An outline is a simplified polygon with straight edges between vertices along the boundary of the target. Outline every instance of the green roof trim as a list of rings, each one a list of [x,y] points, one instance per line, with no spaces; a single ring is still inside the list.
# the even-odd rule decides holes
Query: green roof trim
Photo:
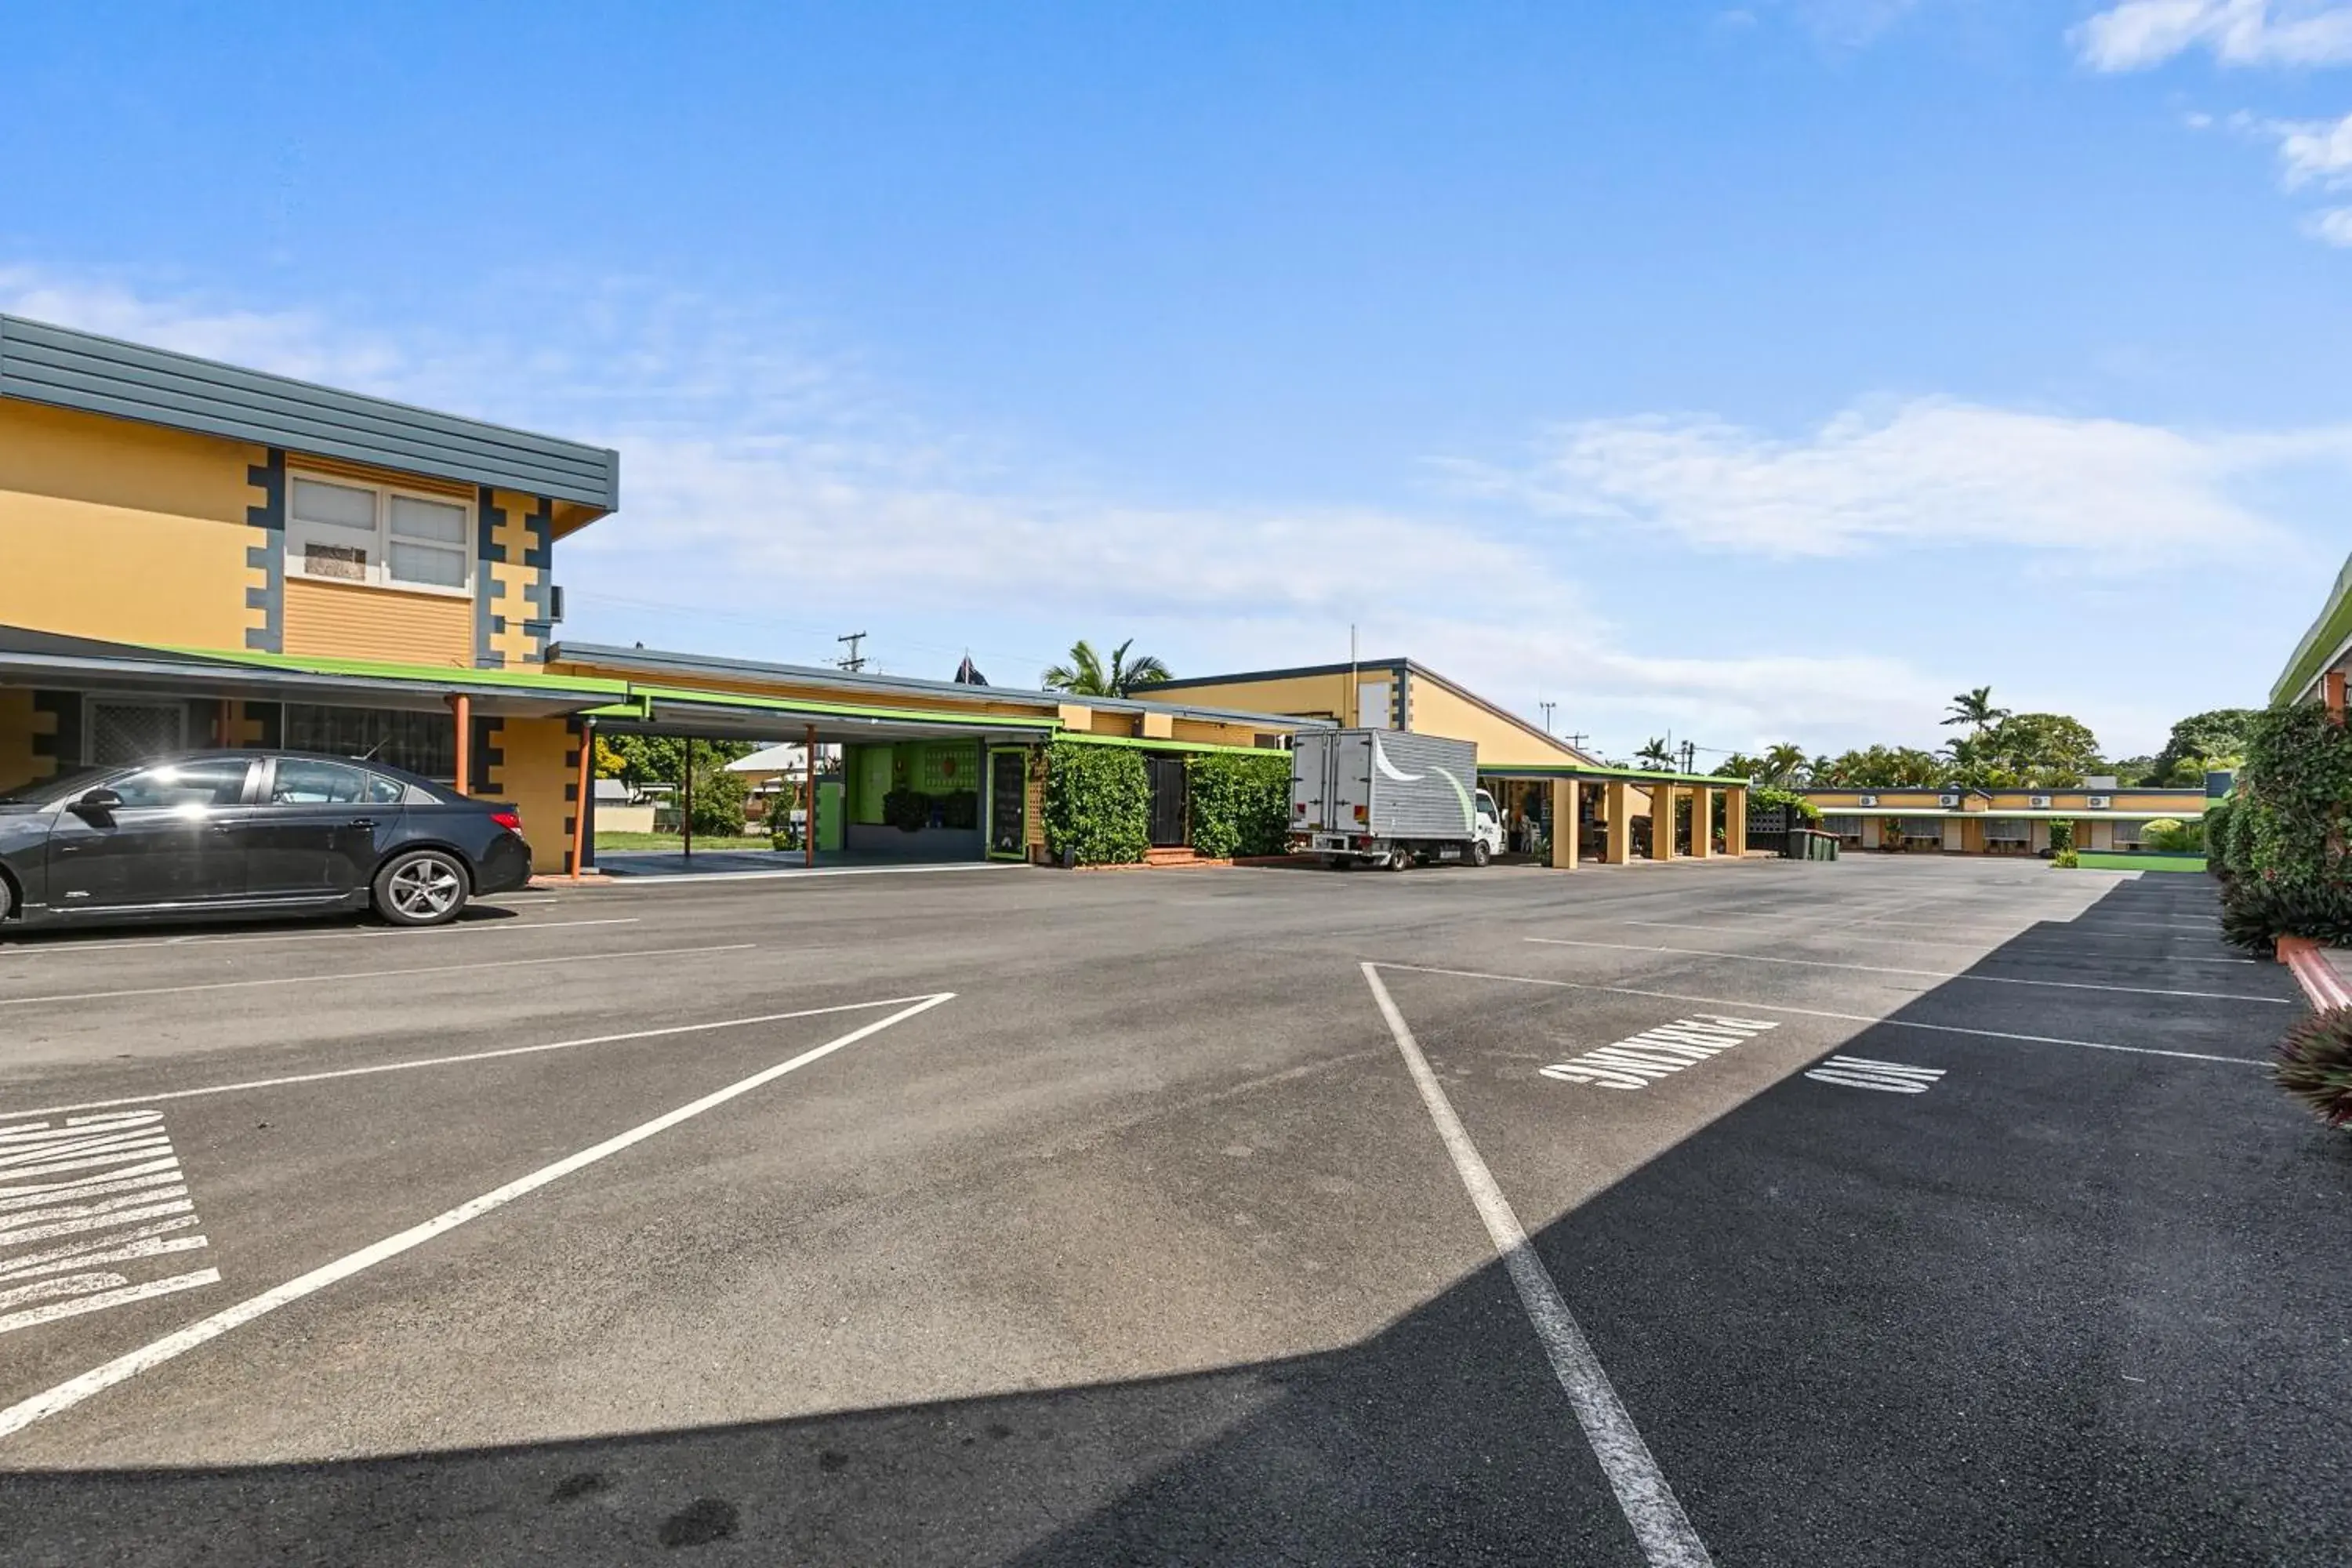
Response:
[[[1099,735],[1083,731],[1065,731],[1053,737],[1057,742],[1177,752],[1281,756],[1285,753],[1277,749],[1163,739]]]
[[[2347,558],[2320,614],[2304,636],[2270,693],[2273,703],[2291,702],[2300,700],[2324,672],[2338,649],[2352,642],[2352,558]]]
[[[443,687],[499,688],[542,694],[626,698],[628,683],[605,679],[547,674],[523,670],[406,664],[384,661],[295,656],[247,650],[223,650],[160,645],[131,645],[150,647],[156,651],[226,664],[310,674],[412,681]]]
[[[890,722],[940,724],[977,730],[1025,729],[1049,731],[1058,727],[1058,718],[961,714],[928,710],[904,710],[805,700],[763,698],[741,693],[630,684],[625,689],[642,702],[664,701],[688,702],[703,706],[877,720]]]

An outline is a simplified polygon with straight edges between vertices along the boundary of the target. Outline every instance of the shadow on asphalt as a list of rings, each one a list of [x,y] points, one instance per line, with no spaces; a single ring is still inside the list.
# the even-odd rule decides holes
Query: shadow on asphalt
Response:
[[[2254,1069],[1940,1036],[1888,1023],[1865,1029],[1842,1054],[1943,1067],[1948,1076],[1927,1094],[1865,1093],[1790,1077],[1541,1231],[1535,1242],[1719,1564],[2337,1563],[2352,1559],[2352,1500],[2328,1483],[2347,1451],[2339,1414],[2347,1143],[2304,1122]],[[997,1563],[1066,1568],[1117,1563],[1638,1563],[1631,1537],[1498,1267],[1486,1267],[1369,1340],[1332,1352],[1187,1375],[753,1424],[342,1462],[198,1470],[0,1473],[0,1536],[9,1563],[625,1563],[685,1550],[693,1563]],[[2203,878],[2118,885],[2078,921],[2196,920],[2213,909]],[[2130,1033],[2161,998],[2095,1001],[2105,1037]],[[2276,1018],[2214,1026],[2248,1058],[2262,1055]],[[1982,1000],[1957,981],[1921,996],[1895,1018]],[[2268,969],[2244,969],[2249,994],[2283,983]],[[2049,946],[2049,925],[2008,945]]]

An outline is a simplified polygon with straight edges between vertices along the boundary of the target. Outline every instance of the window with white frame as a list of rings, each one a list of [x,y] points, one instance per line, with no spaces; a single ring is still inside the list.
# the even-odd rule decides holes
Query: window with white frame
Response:
[[[297,474],[289,477],[286,550],[289,574],[315,579],[464,595],[472,588],[471,509],[464,503],[437,496]]]

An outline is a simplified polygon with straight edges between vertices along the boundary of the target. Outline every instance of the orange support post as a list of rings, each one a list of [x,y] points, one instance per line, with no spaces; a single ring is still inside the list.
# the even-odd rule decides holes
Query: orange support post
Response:
[[[2323,692],[2327,713],[2331,721],[2340,726],[2345,723],[2347,711],[2347,678],[2344,671],[2329,670],[2323,676]]]
[[[592,803],[594,730],[593,721],[583,721],[570,872],[572,881],[576,883],[583,878]]]
[[[693,738],[688,735],[683,742],[682,808],[680,817],[683,858],[690,862],[692,848],[693,780],[692,776]]]
[[[471,759],[471,717],[470,698],[463,694],[453,694],[446,699],[454,713],[456,731],[456,790],[461,796],[470,793]]]
[[[816,864],[816,841],[817,817],[814,795],[814,780],[816,729],[813,724],[805,727],[803,784],[804,830],[804,866],[813,869]]]

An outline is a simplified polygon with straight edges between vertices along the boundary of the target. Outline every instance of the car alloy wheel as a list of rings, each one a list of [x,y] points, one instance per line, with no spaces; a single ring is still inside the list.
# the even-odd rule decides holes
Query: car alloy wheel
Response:
[[[381,885],[381,905],[384,913],[400,923],[416,925],[436,924],[452,918],[466,900],[466,883],[461,870],[443,855],[425,851],[401,859],[385,871]]]

